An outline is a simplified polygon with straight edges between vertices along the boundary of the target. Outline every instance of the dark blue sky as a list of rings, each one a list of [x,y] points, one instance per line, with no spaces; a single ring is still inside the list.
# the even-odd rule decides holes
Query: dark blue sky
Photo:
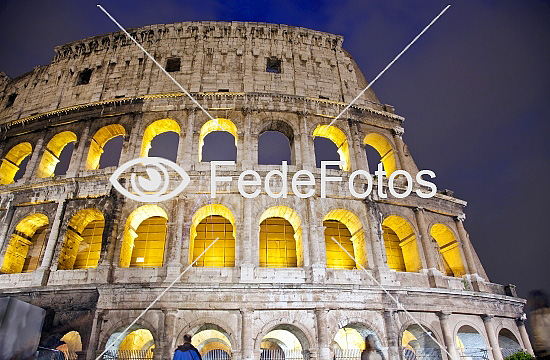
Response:
[[[404,139],[419,167],[436,171],[438,187],[452,189],[457,197],[468,200],[466,228],[491,280],[500,284],[514,283],[523,297],[532,288],[550,289],[548,258],[550,251],[550,197],[548,189],[550,149],[550,90],[550,5],[549,1],[461,1],[451,2],[452,8],[375,84],[374,89],[381,102],[395,106],[396,112],[406,118]],[[154,1],[105,1],[100,3],[125,27],[193,20],[237,20],[282,23],[345,35],[344,46],[356,60],[369,82],[448,3],[437,1],[328,1],[296,2],[284,0],[274,1],[221,1],[213,0],[191,1],[158,0]],[[95,6],[97,1],[5,1],[0,2],[0,70],[13,77],[50,62],[54,47],[70,41],[118,30]]]

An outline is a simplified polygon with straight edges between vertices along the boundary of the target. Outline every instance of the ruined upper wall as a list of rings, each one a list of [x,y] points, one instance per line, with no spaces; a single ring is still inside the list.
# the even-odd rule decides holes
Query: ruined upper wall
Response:
[[[187,22],[164,25],[153,25],[128,31],[165,67],[169,58],[180,58],[180,70],[171,73],[180,84],[190,92],[210,92],[214,91],[278,93],[349,102],[366,86],[366,81],[353,59],[342,47],[343,37],[318,31],[284,25],[246,22]],[[122,31],[85,39],[57,47],[51,64],[41,67],[8,82],[4,89],[0,88],[0,123],[61,108],[103,100],[180,91]],[[378,99],[370,90],[356,105],[379,108]],[[280,73],[273,73],[265,70],[270,57],[281,61]],[[81,74],[86,70],[91,71],[88,84],[82,84]],[[12,101],[16,93],[15,99],[10,106],[10,94]]]

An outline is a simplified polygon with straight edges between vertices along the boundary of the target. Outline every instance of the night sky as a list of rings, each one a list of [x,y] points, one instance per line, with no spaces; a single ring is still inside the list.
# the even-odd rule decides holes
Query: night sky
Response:
[[[396,112],[406,118],[404,139],[419,168],[435,170],[438,189],[453,189],[455,196],[468,201],[466,228],[490,279],[499,284],[516,283],[520,296],[535,288],[550,290],[550,211],[549,170],[550,148],[550,90],[550,1],[462,1],[451,2],[451,8],[373,87],[381,102],[395,106]],[[137,27],[151,24],[201,20],[256,21],[294,25],[344,35],[343,47],[350,52],[369,81],[375,77],[448,3],[437,1],[317,1],[313,2],[208,0],[194,1],[161,0],[139,1],[100,2],[124,27]],[[4,1],[0,2],[0,69],[13,78],[51,61],[54,47],[75,40],[118,30],[96,6],[97,1]]]

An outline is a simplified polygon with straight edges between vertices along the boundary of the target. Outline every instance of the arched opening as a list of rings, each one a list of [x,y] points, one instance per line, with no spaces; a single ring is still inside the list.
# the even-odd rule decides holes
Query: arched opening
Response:
[[[419,253],[416,236],[414,230],[408,221],[402,217],[395,215],[390,215],[384,219],[382,225],[384,242],[385,246],[388,267],[393,270],[405,272],[417,272],[422,268],[422,264]]]
[[[135,324],[128,329],[127,332],[122,335],[124,328],[122,328],[111,335],[106,344],[106,352],[103,358],[112,360],[119,359],[138,359],[142,360],[149,359],[153,359],[153,351],[155,347],[154,338],[151,332],[147,329],[139,325]]]
[[[171,119],[160,119],[162,120],[157,120],[150,124],[145,130],[143,137],[140,155],[142,157],[162,157],[175,162],[177,158],[177,153],[179,141],[180,127],[176,121]]]
[[[103,127],[96,132],[91,141],[86,164],[86,170],[92,170],[101,169],[110,166],[118,166],[124,138],[126,132],[123,126],[119,124],[112,124]]]
[[[41,161],[38,168],[37,175],[40,178],[47,178],[56,175],[64,175],[67,171],[74,148],[74,144],[77,140],[77,135],[69,131],[64,131],[54,136],[48,143],[43,153]]]
[[[439,250],[438,263],[440,271],[449,276],[459,277],[466,274],[460,251],[458,242],[453,233],[447,225],[441,224],[434,224],[430,230],[430,234],[436,241],[439,246]]]
[[[97,267],[101,249],[102,239],[105,223],[103,214],[98,209],[84,209],[77,212],[71,219],[68,225],[65,236],[65,240],[60,254],[58,266],[58,270],[71,270],[91,268]]]
[[[297,213],[289,207],[283,206],[276,206],[268,209],[263,213],[260,219],[259,245],[260,249],[260,267],[272,267],[276,268],[291,267],[299,267],[303,266],[301,221]]]
[[[120,255],[120,267],[163,267],[165,243],[167,224],[168,217],[166,213],[159,205],[144,205],[134,210],[129,216],[126,222],[122,247]]]
[[[320,167],[321,161],[328,160],[333,160],[330,155],[325,158],[323,148],[327,148],[326,144],[323,144],[322,139],[316,139],[319,138],[325,138],[331,141],[336,146],[338,155],[338,160],[343,161],[344,165],[340,167],[341,170],[350,171],[351,169],[349,146],[345,133],[336,127],[334,126],[322,125],[318,125],[313,133],[314,139],[315,155],[316,157],[317,167]]]
[[[219,161],[236,161],[238,136],[236,125],[231,120],[222,118],[218,118],[217,121],[211,120],[207,121],[201,128],[199,138],[199,145],[198,154],[200,162]]]
[[[56,350],[59,350],[63,352],[65,356],[65,359],[70,360],[77,360],[78,356],[76,352],[78,351],[82,351],[82,343],[80,334],[76,331],[70,331],[63,336],[60,340],[60,345],[56,347]]]
[[[219,204],[211,204],[201,208],[193,215],[190,236],[190,251],[192,262],[198,259],[194,266],[199,267],[235,267],[235,222],[232,212],[226,207]],[[216,243],[201,257],[198,257],[217,239]]]
[[[375,158],[379,161],[374,164],[374,168],[371,167],[372,161],[369,160],[369,166],[371,173],[374,173],[377,167],[378,162],[382,162],[387,177],[397,169],[394,150],[391,144],[388,139],[383,136],[375,133],[371,133],[366,135],[364,139],[364,144],[375,149],[379,156]],[[369,154],[373,153],[369,151],[367,154],[367,159]]]
[[[455,340],[458,352],[462,359],[471,360],[489,359],[485,342],[483,338],[476,329],[468,325],[463,325],[458,331]]]
[[[3,158],[0,167],[0,184],[9,184],[14,182],[23,177],[28,162],[29,156],[32,152],[32,148],[31,144],[27,142],[23,142],[11,148]]]
[[[232,345],[229,336],[225,330],[213,324],[205,324],[198,329],[193,336],[191,342],[198,350],[203,360],[231,360]]]
[[[516,337],[509,329],[504,328],[500,330],[498,336],[498,340],[502,355],[503,359],[507,357],[522,351],[523,350]]]
[[[2,273],[13,273],[30,272],[36,270],[39,265],[43,253],[46,246],[47,240],[46,236],[49,222],[46,214],[30,214],[18,223],[7,247],[2,267]]]
[[[261,351],[260,356],[260,360],[304,360],[308,359],[308,354],[309,344],[303,332],[294,326],[283,324],[278,326],[277,326],[270,331],[262,338],[260,346]]]
[[[266,124],[262,127],[258,141],[258,164],[275,165],[280,165],[284,160],[289,164],[294,163],[293,151],[292,151],[294,139],[294,132],[291,126],[284,121],[274,120]]]
[[[346,269],[357,269],[359,265],[366,268],[367,262],[365,237],[361,222],[357,216],[348,210],[340,209],[335,209],[328,213],[323,220],[323,224],[325,228],[326,263],[327,268]],[[338,244],[333,241],[333,238],[341,244],[347,252],[355,258],[355,261],[346,254]]]
[[[420,326],[415,324],[407,327],[407,328],[403,333],[401,343],[403,358],[408,360],[419,359],[429,359],[438,360],[442,359],[441,350],[438,344],[429,336],[435,337],[434,333],[428,330],[429,334],[424,331]]]
[[[333,340],[332,346],[335,360],[339,360],[360,359],[362,350],[365,348],[365,338],[369,335],[375,336],[377,349],[381,349],[381,344],[375,332],[366,325],[358,323],[352,323],[340,328],[336,334]]]

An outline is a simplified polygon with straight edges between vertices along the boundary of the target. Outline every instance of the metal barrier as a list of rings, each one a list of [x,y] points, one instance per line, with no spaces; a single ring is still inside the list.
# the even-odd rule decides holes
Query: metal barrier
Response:
[[[67,360],[65,353],[59,350],[51,349],[40,347],[39,346],[38,351],[37,360]]]
[[[501,348],[502,357],[505,358],[505,357],[513,355],[520,352],[523,352],[523,349],[519,347],[516,347],[512,348]]]
[[[231,358],[229,354],[225,351],[220,349],[213,349],[215,350],[211,350],[205,354],[202,358],[204,360],[231,360]]]
[[[261,355],[260,356],[260,360],[309,360],[309,357],[306,352],[297,351],[293,351],[273,350],[262,349]]]
[[[438,348],[419,348],[415,349],[407,348],[402,348],[403,360],[442,360],[441,350]]]
[[[360,360],[362,350],[358,349],[337,349],[335,350],[334,359],[337,360]]]
[[[152,350],[108,350],[103,356],[103,360],[149,360],[153,359],[153,354]]]
[[[487,349],[477,348],[468,348],[466,349],[457,349],[461,359],[470,360],[489,360]]]

